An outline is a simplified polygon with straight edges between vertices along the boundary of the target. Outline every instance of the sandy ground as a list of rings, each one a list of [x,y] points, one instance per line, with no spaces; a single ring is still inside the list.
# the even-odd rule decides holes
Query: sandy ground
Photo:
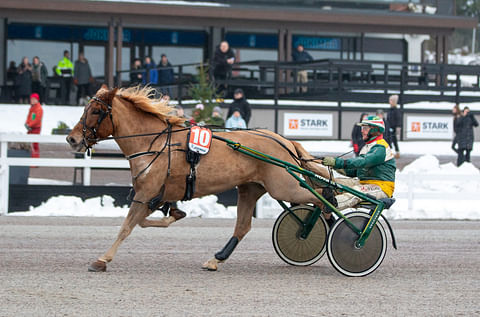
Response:
[[[118,254],[105,273],[87,273],[87,264],[105,251],[113,241],[123,220],[116,218],[66,218],[3,216],[0,220],[0,316],[366,316],[471,316],[480,315],[479,293],[480,289],[480,221],[396,221],[392,222],[400,249],[394,250],[389,243],[386,258],[377,271],[364,278],[348,278],[336,272],[325,257],[311,267],[294,267],[284,263],[274,252],[271,241],[272,220],[255,220],[252,230],[225,264],[216,272],[201,271],[200,266],[225,244],[233,231],[234,220],[187,218],[167,229],[160,228],[136,229],[121,247]]]

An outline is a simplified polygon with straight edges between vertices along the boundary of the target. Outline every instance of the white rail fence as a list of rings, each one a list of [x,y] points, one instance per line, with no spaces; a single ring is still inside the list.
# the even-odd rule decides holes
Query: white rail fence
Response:
[[[0,134],[0,179],[1,183],[0,206],[0,215],[8,213],[9,199],[9,166],[16,166],[62,167],[83,168],[83,178],[85,186],[89,186],[91,182],[91,169],[94,168],[116,169],[121,168],[129,169],[129,165],[128,161],[120,159],[93,159],[87,156],[83,159],[65,158],[30,158],[8,157],[8,143],[15,142],[30,142],[62,144],[66,143],[65,136],[58,136],[7,134]],[[395,192],[394,197],[398,199],[408,199],[408,209],[413,210],[415,199],[462,200],[480,200],[479,192],[459,192],[453,193],[448,191],[449,185],[445,186],[445,191],[439,192],[420,192],[416,190],[419,181],[434,181],[436,180],[448,183],[450,181],[463,182],[472,181],[472,176],[466,175],[440,175],[418,174],[410,173],[406,175],[398,175],[397,181],[402,181],[407,183],[407,192]]]
[[[437,200],[480,200],[480,196],[478,191],[471,191],[453,192],[449,190],[451,182],[471,182],[473,181],[480,182],[480,178],[470,175],[461,174],[457,175],[417,174],[410,172],[410,173],[397,175],[396,182],[401,181],[407,184],[407,192],[399,192],[395,191],[394,196],[397,199],[408,199],[408,210],[414,210],[414,201],[422,199]],[[419,181],[437,181],[445,183],[444,191],[428,192],[417,191]]]
[[[50,167],[73,167],[83,168],[83,175],[84,185],[88,186],[91,182],[91,169],[94,168],[116,169],[121,168],[129,169],[129,164],[127,160],[117,159],[93,159],[85,155],[84,159],[66,158],[32,158],[8,157],[8,143],[15,142],[25,142],[30,143],[34,142],[56,144],[66,144],[66,135],[55,135],[50,136],[40,135],[0,134],[0,179],[1,183],[0,208],[0,215],[8,213],[9,199],[9,174],[10,166],[27,166]]]

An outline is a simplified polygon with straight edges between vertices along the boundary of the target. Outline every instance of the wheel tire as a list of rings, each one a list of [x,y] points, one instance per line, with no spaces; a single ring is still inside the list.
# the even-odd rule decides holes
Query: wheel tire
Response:
[[[328,233],[328,226],[322,214],[319,219],[315,224],[307,239],[300,238],[300,233],[303,228],[298,220],[286,210],[280,214],[275,223],[272,232],[272,239],[274,248],[279,257],[288,264],[298,266],[308,266],[318,261],[326,253],[326,241]],[[305,222],[314,210],[313,206],[302,205],[291,208],[292,212]]]
[[[387,240],[384,228],[378,221],[371,232],[363,247],[359,249],[354,245],[359,236],[350,228],[343,218],[339,218],[330,230],[327,243],[327,252],[330,262],[337,271],[347,276],[356,277],[365,276],[376,270],[382,262],[385,256],[387,248]],[[370,215],[363,212],[353,212],[345,215],[354,225],[361,230],[363,229],[370,219]]]

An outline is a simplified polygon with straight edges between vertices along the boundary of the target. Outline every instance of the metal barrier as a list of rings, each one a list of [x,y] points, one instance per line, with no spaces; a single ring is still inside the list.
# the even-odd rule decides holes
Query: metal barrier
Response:
[[[473,92],[480,92],[480,66],[464,65],[414,63],[383,61],[368,61],[329,59],[322,59],[309,62],[282,62],[267,60],[259,60],[235,63],[232,70],[232,76],[225,80],[217,80],[216,84],[228,87],[225,95],[231,96],[235,88],[240,87],[244,89],[248,98],[263,99],[274,99],[277,107],[279,99],[329,100],[338,102],[339,108],[343,102],[386,102],[392,91],[400,95],[399,105],[421,101],[447,101],[457,103],[476,101],[476,96],[464,95]],[[190,64],[172,65],[175,76],[175,82],[167,85],[154,85],[158,90],[173,89],[173,97],[181,104],[183,99],[189,99],[188,87],[197,80],[196,74],[185,72],[186,68],[192,72],[202,66],[207,69],[210,65],[199,63]],[[301,71],[308,71],[308,83],[297,83],[297,74]],[[468,84],[462,84],[462,76],[471,77],[472,82]],[[118,73],[131,73],[129,69]],[[209,75],[213,76],[211,66]],[[302,92],[300,88],[309,89]]]
[[[0,148],[1,152],[0,159],[0,178],[1,182],[0,215],[8,213],[9,187],[9,171],[10,166],[64,167],[83,168],[83,178],[85,186],[89,186],[91,182],[91,168],[117,169],[121,168],[128,169],[130,168],[128,161],[124,160],[111,160],[107,159],[95,160],[85,155],[84,159],[66,158],[28,158],[8,157],[8,142],[24,142],[33,143],[31,142],[62,144],[66,144],[65,136],[51,135],[53,136],[37,135],[1,134],[0,135]]]

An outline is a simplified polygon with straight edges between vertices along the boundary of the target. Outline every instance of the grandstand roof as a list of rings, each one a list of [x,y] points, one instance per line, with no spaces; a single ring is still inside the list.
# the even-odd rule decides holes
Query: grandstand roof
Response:
[[[314,30],[348,32],[371,32],[394,33],[431,34],[448,34],[459,28],[468,29],[477,26],[477,19],[471,18],[443,15],[388,11],[389,10],[366,10],[324,7],[307,7],[275,6],[240,4],[232,4],[216,2],[144,0],[137,1],[129,0],[1,0],[0,4],[0,15],[4,17],[27,21],[32,18],[36,20],[42,19],[49,22],[53,17],[55,21],[64,20],[70,22],[97,23],[104,23],[110,16],[121,17],[124,24],[150,24],[194,26],[206,27],[213,26],[252,29],[257,28],[301,30]]]

